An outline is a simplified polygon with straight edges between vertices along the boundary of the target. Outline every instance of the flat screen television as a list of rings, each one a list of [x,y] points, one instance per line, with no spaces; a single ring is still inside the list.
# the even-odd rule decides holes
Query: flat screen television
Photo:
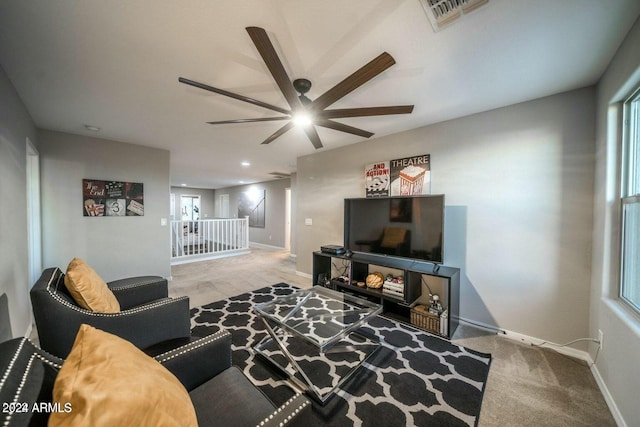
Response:
[[[443,195],[429,195],[424,196],[377,198],[355,198],[345,199],[344,212],[344,247],[355,253],[366,253],[421,260],[439,264],[443,263],[444,213],[445,200]]]

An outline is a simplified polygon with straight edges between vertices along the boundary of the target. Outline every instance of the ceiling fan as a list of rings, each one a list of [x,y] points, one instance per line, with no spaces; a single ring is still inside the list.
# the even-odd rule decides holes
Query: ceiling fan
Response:
[[[315,126],[320,126],[368,138],[374,133],[331,120],[338,118],[373,116],[412,113],[413,105],[336,109],[325,109],[330,105],[375,77],[394,64],[395,60],[388,53],[384,52],[314,100],[310,100],[305,95],[311,87],[311,82],[306,79],[298,79],[291,81],[265,30],[258,27],[246,27],[248,33],[289,105],[290,110],[181,77],[179,77],[179,82],[265,108],[283,114],[278,116],[206,122],[210,124],[220,124],[277,121],[286,120],[289,121],[261,143],[268,144],[285,133],[297,124],[301,124],[314,147],[318,150],[322,145]]]

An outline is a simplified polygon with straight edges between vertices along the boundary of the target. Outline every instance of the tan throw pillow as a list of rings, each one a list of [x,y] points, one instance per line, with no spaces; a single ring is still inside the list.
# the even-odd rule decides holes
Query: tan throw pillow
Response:
[[[73,258],[67,268],[64,281],[66,287],[78,305],[93,312],[106,313],[116,313],[120,312],[120,306],[115,296],[101,277],[87,264],[82,260],[78,258]]]
[[[59,407],[69,409],[51,413],[48,426],[90,426],[94,427],[107,426],[197,426],[197,420],[194,408],[187,391],[175,376],[158,362],[145,354],[126,340],[84,324],[80,328],[71,351],[61,368],[56,378],[53,390],[53,403],[59,403]]]

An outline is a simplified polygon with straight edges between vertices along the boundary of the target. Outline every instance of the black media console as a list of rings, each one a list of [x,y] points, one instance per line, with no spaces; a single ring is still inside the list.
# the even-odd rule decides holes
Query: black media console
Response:
[[[452,337],[458,325],[459,309],[460,269],[416,260],[378,255],[355,253],[350,256],[333,254],[319,251],[313,253],[313,285],[320,285],[356,295],[383,305],[383,315],[408,323],[411,323],[411,306],[428,300],[429,289],[440,296],[441,303],[448,313],[446,333],[438,334],[448,338]],[[364,282],[368,274],[379,271],[386,275],[401,276],[404,280],[404,297],[386,294],[381,290],[357,286],[357,282]]]

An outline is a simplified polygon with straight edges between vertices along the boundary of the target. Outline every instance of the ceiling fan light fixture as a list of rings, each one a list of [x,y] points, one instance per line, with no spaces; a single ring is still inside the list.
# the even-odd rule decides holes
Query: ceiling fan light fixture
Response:
[[[181,77],[177,80],[182,83],[281,113],[282,115],[277,116],[206,122],[213,125],[233,123],[245,123],[287,120],[288,121],[260,144],[269,144],[295,126],[302,127],[314,148],[319,149],[323,147],[315,125],[366,138],[372,137],[373,133],[331,120],[335,118],[360,117],[395,114],[410,114],[414,105],[335,109],[328,110],[326,108],[377,76],[396,63],[393,57],[387,52],[382,53],[312,101],[305,95],[312,86],[311,80],[300,78],[291,81],[269,37],[263,28],[255,27],[247,27],[246,29],[256,48],[288,104],[290,108],[284,108]],[[480,2],[489,0],[458,0]]]
[[[295,113],[292,117],[292,121],[296,126],[301,127],[306,127],[310,126],[314,123],[310,114],[306,112],[297,112],[299,113]]]

